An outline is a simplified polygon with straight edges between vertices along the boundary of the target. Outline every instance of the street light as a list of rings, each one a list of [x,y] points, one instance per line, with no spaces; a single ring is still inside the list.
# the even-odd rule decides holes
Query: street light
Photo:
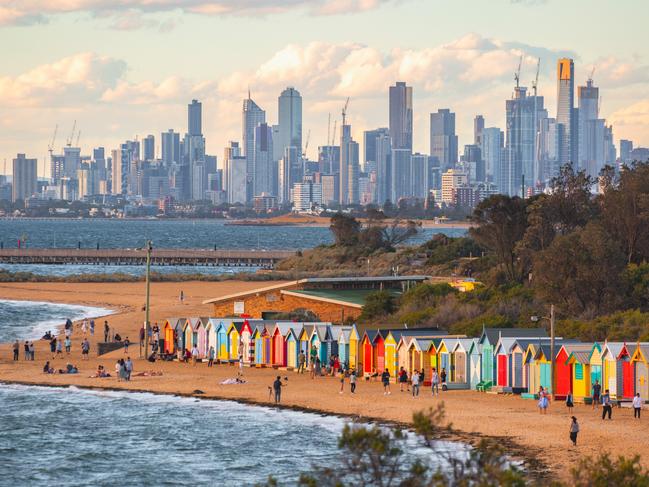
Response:
[[[145,316],[144,339],[144,353],[146,359],[148,355],[148,349],[149,341],[148,339],[149,323],[150,293],[150,268],[152,248],[152,241],[148,239],[147,243],[146,250],[147,261],[146,259],[146,295]]]
[[[548,320],[550,324],[550,351],[551,359],[550,357],[551,381],[551,398],[554,402],[555,396],[555,386],[556,384],[555,369],[555,311],[554,304],[550,304],[550,317],[540,316],[532,316],[530,320],[534,322],[538,322],[543,319]]]

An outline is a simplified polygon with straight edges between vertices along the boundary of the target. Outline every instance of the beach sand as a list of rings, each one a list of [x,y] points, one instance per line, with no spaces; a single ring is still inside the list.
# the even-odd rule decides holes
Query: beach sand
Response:
[[[63,368],[68,360],[81,368],[79,375],[46,375],[41,372],[44,361],[51,358],[47,342],[36,341],[36,361],[22,362],[12,362],[10,344],[0,345],[0,381],[42,384],[118,388],[166,393],[191,394],[197,389],[206,393],[201,397],[222,398],[257,403],[269,403],[268,388],[276,375],[288,376],[288,385],[283,393],[282,404],[293,407],[407,424],[414,412],[444,402],[448,419],[455,432],[450,438],[473,442],[484,436],[495,437],[516,457],[527,460],[526,468],[551,478],[567,478],[571,469],[581,457],[607,452],[613,455],[640,455],[643,464],[649,468],[649,436],[645,434],[649,421],[649,410],[640,421],[634,420],[631,408],[613,409],[613,421],[601,421],[600,410],[593,411],[590,406],[577,405],[574,412],[581,425],[578,447],[573,448],[568,437],[570,418],[563,403],[552,404],[547,415],[539,415],[535,401],[512,396],[486,394],[469,391],[448,391],[433,399],[428,388],[423,388],[420,397],[416,398],[392,385],[392,394],[384,397],[379,382],[359,381],[357,394],[352,396],[346,382],[344,395],[339,394],[339,380],[329,377],[310,378],[293,372],[243,368],[247,383],[242,385],[219,385],[220,380],[237,376],[238,366],[218,364],[209,369],[204,362],[195,366],[171,362],[151,364],[138,358],[135,362],[135,373],[147,370],[162,371],[161,377],[134,377],[130,383],[118,382],[116,378],[89,379],[100,363],[113,375],[115,360],[125,356],[121,350],[96,358],[93,342],[90,361],[81,361],[80,344],[81,332],[76,323],[72,356],[50,362],[56,368]],[[138,357],[137,335],[144,318],[144,283],[85,283],[81,284],[53,283],[0,283],[0,299],[38,300],[112,308],[117,314],[107,317],[110,325],[133,342],[129,353],[132,358]],[[260,283],[227,281],[223,282],[152,283],[151,322],[160,321],[173,316],[204,316],[212,314],[210,306],[201,304],[204,299],[257,287]],[[102,318],[97,320],[96,339],[101,334]],[[178,299],[181,288],[186,296],[182,306]]]

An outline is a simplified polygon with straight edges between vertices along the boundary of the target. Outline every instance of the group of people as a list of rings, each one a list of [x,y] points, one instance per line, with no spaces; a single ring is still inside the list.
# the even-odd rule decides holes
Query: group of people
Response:
[[[79,371],[78,367],[68,362],[66,365],[65,369],[60,369],[56,370],[51,366],[49,361],[46,362],[43,367],[43,373],[50,374],[57,374],[55,373],[64,374],[77,374]]]
[[[33,341],[25,341],[23,345],[24,355],[24,361],[35,361],[35,352],[34,345]],[[21,346],[19,340],[16,340],[13,345],[13,360],[18,362]]]
[[[130,381],[131,375],[133,371],[133,363],[131,360],[130,356],[125,359],[117,359],[115,366],[115,371],[118,381],[118,382],[125,381]]]

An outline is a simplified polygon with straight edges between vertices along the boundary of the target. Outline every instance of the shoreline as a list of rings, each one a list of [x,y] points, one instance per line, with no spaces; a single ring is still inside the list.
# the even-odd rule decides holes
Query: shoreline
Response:
[[[152,389],[135,389],[127,387],[93,386],[70,384],[54,384],[50,382],[39,382],[8,380],[0,378],[0,385],[20,385],[28,387],[41,387],[65,389],[75,388],[92,391],[104,391],[134,393],[148,393],[153,395],[206,400],[231,402],[254,407],[273,408],[290,411],[301,412],[321,416],[334,416],[355,423],[360,423],[368,425],[377,425],[403,429],[412,432],[412,423],[387,419],[382,417],[364,416],[341,412],[332,412],[327,410],[290,404],[276,404],[271,401],[261,401],[238,397],[230,397],[193,393],[171,392],[163,392]],[[433,441],[461,443],[476,448],[481,440],[489,440],[504,445],[507,456],[513,460],[521,462],[523,471],[532,479],[539,481],[548,479],[550,474],[548,466],[535,456],[530,456],[530,449],[518,444],[509,437],[490,436],[477,433],[471,433],[453,429],[452,425],[446,428],[440,429],[439,436],[434,437]]]
[[[473,444],[481,438],[493,438],[505,447],[509,457],[526,459],[525,468],[540,478],[554,477],[568,480],[571,469],[581,458],[607,452],[611,454],[640,455],[642,464],[649,467],[649,437],[643,433],[649,425],[649,418],[634,421],[631,409],[615,409],[613,422],[601,422],[601,412],[580,404],[574,407],[582,428],[578,449],[569,446],[568,429],[570,418],[563,403],[552,404],[548,415],[539,415],[536,402],[518,396],[487,394],[471,391],[446,391],[436,400],[426,388],[418,399],[392,385],[392,396],[383,396],[379,382],[360,380],[355,396],[351,396],[346,383],[344,395],[338,395],[339,381],[324,377],[312,380],[308,376],[269,368],[244,368],[245,385],[220,385],[220,380],[235,377],[238,367],[218,364],[209,369],[204,362],[195,367],[175,362],[157,362],[152,364],[138,358],[138,330],[144,319],[144,282],[125,283],[0,283],[0,295],[4,299],[86,305],[114,309],[114,314],[106,317],[112,329],[133,342],[130,352],[136,372],[149,371],[162,372],[161,377],[137,377],[130,383],[118,383],[115,378],[93,379],[88,377],[101,363],[112,374],[116,359],[126,356],[122,349],[97,358],[95,344],[102,332],[102,319],[91,342],[91,353],[89,361],[81,361],[79,322],[75,323],[71,356],[51,360],[48,343],[36,339],[36,362],[23,362],[12,362],[10,344],[0,344],[0,382],[67,387],[72,386],[88,388],[126,390],[191,397],[212,398],[268,406],[268,387],[278,374],[289,376],[289,386],[282,396],[283,406],[314,413],[369,420],[388,424],[409,426],[413,413],[435,405],[441,399],[445,404],[447,422],[451,424],[456,435],[453,439]],[[245,281],[153,283],[151,287],[151,323],[175,316],[211,316],[212,307],[201,304],[205,299],[258,287],[258,283]],[[81,373],[76,375],[43,375],[42,368],[45,359],[56,369],[63,368],[67,360],[80,367]],[[181,304],[178,300],[180,290],[184,291],[185,301]],[[204,391],[204,395],[192,394],[197,389]]]

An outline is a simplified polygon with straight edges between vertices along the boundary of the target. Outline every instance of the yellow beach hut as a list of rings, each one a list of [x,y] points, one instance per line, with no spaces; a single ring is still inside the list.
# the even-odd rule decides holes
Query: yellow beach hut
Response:
[[[392,378],[396,378],[398,369],[397,348],[399,339],[394,337],[396,336],[391,330],[387,335],[385,339],[385,366],[389,371]]]
[[[592,346],[590,351],[574,351],[568,356],[566,363],[571,367],[572,391],[575,400],[579,400],[583,401],[586,398],[591,396],[590,367],[590,357],[592,350]]]
[[[634,367],[635,383],[635,393],[640,393],[641,397],[646,401],[649,396],[649,345],[645,344],[637,344],[631,360]]]
[[[349,367],[354,369],[358,369],[359,344],[360,338],[356,325],[352,325],[351,329],[349,333],[349,350],[348,357]]]
[[[407,370],[409,375],[411,377],[415,370],[420,371],[424,368],[424,374],[426,378],[426,370],[427,366],[430,362],[429,349],[431,343],[431,339],[418,338],[412,337],[408,346],[409,358],[409,362]]]
[[[601,358],[602,364],[602,384],[604,389],[608,388],[612,397],[617,398],[624,398],[624,371],[630,369],[629,364],[631,357],[624,342],[605,342],[603,345]]]
[[[597,382],[602,386],[602,392],[608,387],[605,387],[602,381],[602,348],[600,344],[596,342],[593,346],[590,356],[589,360],[590,370],[590,382],[591,386]],[[589,393],[590,396],[590,390]]]
[[[406,371],[409,370],[410,366],[409,348],[411,337],[402,336],[397,345],[397,363],[398,369],[404,368]]]

